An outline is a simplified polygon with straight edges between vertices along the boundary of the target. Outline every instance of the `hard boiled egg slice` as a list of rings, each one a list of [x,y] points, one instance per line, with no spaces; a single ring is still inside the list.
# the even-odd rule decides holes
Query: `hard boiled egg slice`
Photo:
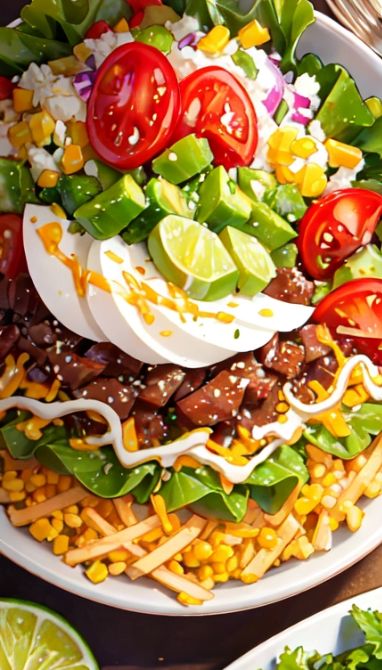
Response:
[[[41,298],[53,315],[66,327],[82,337],[98,342],[108,340],[92,315],[85,297],[79,297],[76,290],[71,270],[67,267],[55,256],[48,253],[38,232],[39,228],[50,223],[58,223],[62,230],[62,239],[60,243],[60,249],[67,257],[76,256],[82,268],[86,270],[88,253],[94,238],[86,233],[82,235],[68,233],[70,222],[57,216],[46,206],[28,204],[25,209],[23,223],[23,234],[25,251],[30,275],[35,286]]]
[[[154,319],[152,323],[147,323],[137,306],[130,304],[115,291],[109,293],[89,284],[88,302],[94,317],[113,343],[131,355],[149,364],[168,362],[188,367],[201,367],[219,362],[229,357],[232,352],[215,344],[216,340],[212,344],[198,341],[181,323],[179,315],[174,313],[177,318],[170,322],[168,315],[171,310],[161,308],[151,302],[147,304]],[[103,242],[94,241],[89,254],[88,268],[97,272],[110,283],[115,282],[129,293],[129,289],[124,277],[124,272],[135,277],[138,282],[146,280],[146,266],[151,275],[153,265],[149,259],[146,244],[128,246],[119,236]]]

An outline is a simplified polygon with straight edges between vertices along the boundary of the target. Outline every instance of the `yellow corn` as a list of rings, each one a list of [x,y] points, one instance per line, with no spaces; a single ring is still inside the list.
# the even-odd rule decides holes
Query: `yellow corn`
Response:
[[[291,145],[290,149],[294,156],[299,157],[305,159],[307,158],[317,151],[316,143],[312,138],[306,137],[293,141]]]
[[[258,577],[256,575],[247,573],[242,574],[240,575],[240,579],[246,584],[252,584],[257,582],[258,581]]]
[[[113,563],[114,564],[108,566],[108,572],[113,576],[118,576],[122,574],[126,569],[127,568],[127,564],[126,563],[122,561],[123,562]]]
[[[193,551],[191,550],[186,552],[183,555],[183,562],[187,568],[197,568],[200,566],[200,562],[197,559]]]
[[[5,490],[11,492],[18,492],[18,493],[24,490],[24,484],[23,480],[18,478],[14,478],[14,479],[8,481],[4,481],[4,478],[2,485]]]
[[[60,176],[60,173],[55,171],[49,170],[44,170],[39,177],[37,183],[41,188],[54,188],[57,184],[58,180]]]
[[[90,566],[86,572],[87,577],[89,578],[92,583],[97,584],[105,581],[108,575],[108,569],[105,564],[100,561],[96,561]]]
[[[211,557],[211,562],[218,563],[224,563],[230,558],[234,555],[234,551],[232,547],[227,545],[221,544],[216,548]]]
[[[73,52],[75,56],[80,62],[85,63],[86,63],[87,59],[92,55],[92,51],[86,46],[84,42],[83,42],[73,47]]]
[[[114,506],[111,500],[103,499],[104,500],[100,500],[97,506],[97,512],[105,519],[107,519],[114,510]]]
[[[33,139],[35,143],[38,147],[42,147],[47,145],[51,143],[51,138],[54,132],[55,128],[55,122],[51,116],[44,109],[43,111],[35,114],[31,117],[29,124]]]
[[[270,550],[276,547],[278,542],[278,538],[276,532],[273,528],[263,527],[260,531],[260,533],[257,539],[258,543],[262,547]]]
[[[45,488],[46,495],[47,499],[53,498],[56,494],[56,487],[55,485],[47,484]]]
[[[36,489],[33,493],[33,498],[36,503],[41,503],[46,501],[47,499],[45,487],[40,487],[42,488]]]
[[[208,559],[214,552],[213,548],[212,548],[211,544],[205,541],[197,540],[193,546],[193,551],[195,558],[199,561],[203,561]]]
[[[85,532],[83,533],[83,537],[87,543],[88,543],[93,541],[99,538],[98,534],[95,530],[91,528],[87,528]]]
[[[41,474],[37,474],[30,477],[30,482],[37,488],[43,487],[46,485],[47,481],[46,476]]]
[[[97,506],[100,501],[100,499],[93,495],[90,495],[86,497],[80,503],[82,507],[90,507],[94,508],[97,507]]]
[[[75,514],[64,514],[64,521],[66,525],[70,528],[76,529],[80,528],[83,524],[81,517]]]
[[[39,520],[32,524],[29,528],[30,533],[37,541],[42,542],[46,540],[50,541],[55,539],[58,534],[54,529],[50,523],[48,519],[44,518]]]
[[[254,46],[259,46],[269,41],[270,39],[270,34],[268,28],[262,27],[260,23],[255,19],[239,31],[238,35],[241,43],[244,49],[248,49]]]
[[[28,143],[32,142],[32,135],[29,126],[25,121],[21,121],[10,128],[8,132],[8,136],[11,143],[14,148],[18,149]]]
[[[214,571],[210,565],[205,565],[201,567],[200,567],[198,571],[197,572],[198,579],[203,582],[204,581],[214,576]]]
[[[304,197],[319,197],[324,191],[327,184],[327,179],[324,171],[320,166],[313,163],[310,163],[303,168],[304,176],[301,185],[301,192]]]
[[[326,467],[322,464],[315,464],[311,470],[311,476],[317,479],[320,479],[325,476],[326,472]]]
[[[108,557],[111,562],[113,563],[117,563],[126,561],[129,557],[129,552],[126,550],[120,549],[122,550],[117,550],[109,553]]]
[[[150,498],[155,512],[158,516],[161,522],[163,530],[166,534],[170,534],[173,530],[173,528],[168,516],[165,501],[161,495],[157,494],[158,495],[152,495]]]
[[[227,570],[230,574],[234,572],[238,569],[239,565],[239,561],[238,556],[234,555],[227,561],[226,566]]]
[[[115,33],[122,33],[129,32],[129,25],[126,19],[124,18],[122,18],[114,27],[113,29]]]
[[[374,498],[380,495],[381,493],[381,483],[378,483],[380,482],[374,480],[374,481],[369,484],[364,493],[365,496],[369,498]]]
[[[336,530],[339,528],[339,522],[335,519],[333,517],[329,517],[329,524],[330,530],[334,532]]]
[[[72,482],[72,478],[71,476],[61,475],[59,479],[57,486],[58,492],[62,493],[70,489],[71,487]]]
[[[346,513],[346,518],[347,524],[349,529],[353,532],[357,531],[361,526],[364,515],[363,511],[355,505],[352,505],[347,508]]]
[[[324,478],[322,482],[322,484],[326,487],[328,487],[336,483],[337,479],[336,478],[332,472],[329,472]]]
[[[209,541],[211,545],[214,549],[218,547],[223,541],[224,543],[225,535],[223,532],[214,530],[211,534]]]
[[[184,570],[180,563],[174,560],[171,560],[168,564],[168,569],[172,572],[179,575],[183,575],[184,574]]]
[[[33,102],[34,92],[32,91],[20,88],[14,88],[13,93],[13,100],[14,108],[16,112],[21,113],[29,111],[33,108]]]
[[[369,399],[369,395],[361,383],[351,388],[348,388],[346,392],[342,401],[347,407],[353,407],[365,403]]]
[[[51,523],[52,527],[60,534],[62,531],[64,527],[64,525],[63,521],[58,519],[52,518]]]
[[[177,599],[181,604],[186,605],[194,605],[192,606],[202,605],[203,603],[202,601],[194,598],[183,592],[181,592],[177,597]]]
[[[226,583],[229,579],[229,573],[225,571],[226,572],[215,574],[214,573],[214,578],[215,583]]]
[[[355,168],[363,158],[363,154],[361,149],[345,144],[333,139],[327,139],[324,145],[329,155],[329,165],[334,168],[339,167],[345,167],[351,169]]]
[[[230,37],[230,33],[229,29],[221,25],[217,25],[204,37],[201,38],[197,45],[197,49],[211,55],[218,55],[228,44]]]
[[[173,468],[176,472],[180,471],[182,467],[188,467],[196,469],[200,466],[199,462],[195,459],[189,456],[185,455],[178,457],[175,462]]]
[[[9,493],[9,497],[10,501],[15,503],[18,502],[25,500],[26,496],[26,492],[24,491],[17,492],[15,491],[10,491]]]
[[[69,175],[77,172],[84,167],[84,160],[81,148],[79,145],[72,144],[66,147],[64,155],[62,159],[62,167],[65,174]]]
[[[66,554],[69,548],[69,537],[64,535],[59,535],[54,539],[53,544],[53,552],[56,556],[60,556]]]
[[[6,483],[13,481],[17,478],[17,471],[13,470],[8,470],[3,476],[2,483],[3,481],[3,486],[5,482]]]
[[[214,575],[223,574],[226,572],[226,567],[225,562],[215,562],[210,564],[213,570],[214,574]]]
[[[77,121],[69,125],[68,133],[71,138],[74,145],[77,145],[82,148],[86,147],[89,143],[89,139],[87,131],[86,124],[80,121]]]
[[[57,510],[59,511],[53,512],[51,516],[56,519],[63,521],[63,512],[61,510]]]

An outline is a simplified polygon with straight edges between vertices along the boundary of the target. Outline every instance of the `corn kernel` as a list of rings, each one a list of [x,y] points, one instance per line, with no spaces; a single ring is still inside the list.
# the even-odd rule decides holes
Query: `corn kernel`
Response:
[[[30,111],[33,107],[33,103],[34,91],[24,89],[15,87],[13,90],[13,103],[15,111],[19,113]]]
[[[266,27],[262,27],[260,23],[255,19],[239,31],[238,35],[241,43],[244,49],[250,49],[248,48],[259,46],[269,41],[270,39],[270,35],[269,31]]]
[[[183,562],[186,567],[191,568],[197,568],[200,566],[200,562],[197,559],[192,549],[191,551],[185,552],[183,555]]]
[[[56,473],[52,471],[48,471],[46,475],[47,477],[47,483],[51,485],[57,485],[59,481],[59,475]]]
[[[72,144],[66,147],[64,155],[61,162],[64,173],[68,175],[75,173],[82,169],[84,166],[84,160],[81,148],[79,145]]]
[[[197,575],[200,581],[204,581],[214,576],[214,571],[210,565],[205,565],[201,567],[200,567],[198,571],[197,570]]]
[[[125,572],[127,565],[125,562],[122,561],[117,563],[113,563],[113,564],[108,566],[108,572],[113,576],[118,576]]]
[[[230,558],[234,555],[234,551],[232,547],[224,544],[221,544],[216,548],[211,557],[211,562],[220,563],[220,562],[224,563]]]
[[[80,516],[75,514],[64,514],[64,521],[66,525],[70,528],[76,529],[80,528],[83,524],[83,522]]]
[[[306,137],[302,138],[294,141],[291,145],[290,149],[294,156],[305,159],[309,157],[318,150],[315,142],[312,138]]]
[[[86,572],[87,577],[89,578],[92,583],[97,584],[105,581],[108,575],[108,569],[105,564],[100,561],[96,561],[90,566]]]
[[[57,184],[60,174],[61,173],[50,170],[44,170],[39,177],[37,183],[41,188],[54,188]]]
[[[214,549],[218,547],[223,541],[224,543],[225,535],[223,532],[219,531],[213,531],[210,536],[209,541],[211,545]]]
[[[357,531],[361,526],[364,515],[363,511],[355,505],[351,505],[348,509],[346,513],[346,518],[347,524],[349,529],[353,532]]]
[[[329,526],[330,530],[334,532],[336,530],[339,528],[339,522],[335,519],[333,517],[329,517]]]
[[[113,29],[115,33],[124,33],[129,32],[129,25],[126,19],[122,18],[114,27]]]
[[[278,542],[278,538],[276,532],[273,528],[263,527],[260,531],[260,533],[257,539],[258,543],[262,547],[270,550],[276,547]]]
[[[71,488],[72,481],[72,477],[71,476],[61,475],[59,479],[59,481],[57,485],[58,492],[61,492],[59,493],[65,492]]]
[[[82,508],[89,507],[96,508],[100,501],[100,499],[93,495],[89,495],[82,500],[80,504]]]
[[[380,495],[381,493],[381,484],[375,481],[372,481],[368,486],[364,492],[364,495],[369,498],[374,498]]]
[[[311,500],[305,497],[301,497],[295,502],[294,509],[300,516],[310,514],[319,503],[315,500]]]
[[[311,471],[312,476],[317,479],[321,479],[326,473],[326,469],[324,465],[322,464],[315,464]]]
[[[329,165],[334,168],[343,167],[350,169],[355,169],[362,159],[363,157],[362,149],[345,144],[333,139],[327,139],[324,145],[329,155]]]
[[[330,495],[324,495],[322,498],[321,503],[323,507],[327,509],[331,509],[335,507],[337,500],[334,496]]]
[[[324,191],[327,184],[327,179],[323,170],[320,166],[313,163],[310,163],[303,168],[304,174],[301,186],[301,192],[304,197],[319,197]]]
[[[4,487],[4,483],[8,483],[17,479],[17,472],[12,470],[8,470],[3,476],[2,482]]]
[[[252,574],[245,573],[245,574],[242,573],[240,577],[241,579],[244,583],[249,585],[250,584],[256,583],[258,581],[258,577],[256,575]]]
[[[86,147],[89,143],[89,139],[85,122],[78,121],[69,125],[68,132],[70,138],[71,138],[74,145],[77,145],[82,148]]]
[[[179,602],[184,605],[191,605],[196,606],[204,604],[201,600],[194,598],[183,592],[182,592],[178,594],[177,598],[178,602]]]
[[[211,566],[215,575],[220,574],[224,574],[226,571],[226,567],[225,562],[213,562],[215,563],[211,563]]]
[[[62,520],[57,519],[53,518],[51,521],[51,524],[54,529],[60,534],[62,531],[64,527],[64,524]]]
[[[33,139],[35,143],[38,147],[43,147],[50,144],[53,133],[55,129],[55,122],[51,116],[44,110],[33,115],[30,120],[29,124]]]
[[[99,537],[97,532],[93,529],[91,528],[87,528],[83,535],[82,535],[86,543],[89,543],[95,540]]]
[[[223,51],[228,44],[230,37],[230,31],[226,27],[221,25],[217,25],[205,36],[200,39],[197,46],[197,49],[211,55],[216,55]]]
[[[33,498],[36,503],[41,503],[46,501],[47,500],[45,488],[41,487],[42,488],[36,489],[33,493]]]
[[[16,492],[18,493],[24,490],[24,483],[22,479],[16,478],[9,481],[4,481],[4,477],[3,480],[2,485],[5,490],[11,492]]]
[[[228,572],[224,572],[222,573],[214,574],[214,578],[215,583],[225,583],[229,581],[229,576]]]
[[[180,563],[174,560],[171,560],[168,564],[168,569],[172,572],[179,575],[183,575],[184,574],[184,570]]]
[[[203,541],[196,541],[193,547],[193,551],[195,558],[199,561],[207,560],[213,553],[214,551],[210,543]]]
[[[44,518],[33,523],[29,528],[30,533],[37,541],[42,542],[45,540],[53,540],[58,534],[54,529],[50,523],[48,519]]]
[[[10,128],[8,132],[8,136],[11,143],[14,148],[19,149],[27,143],[32,142],[32,135],[29,126],[25,121],[21,121]]]
[[[327,474],[323,480],[322,483],[325,487],[328,487],[336,483],[337,480],[335,476],[331,472]]]
[[[78,515],[79,513],[79,508],[77,505],[73,505],[65,508],[63,511],[65,513]]]
[[[45,486],[46,482],[46,478],[45,476],[40,474],[35,474],[37,475],[33,475],[30,479],[30,481],[36,488],[40,488]]]
[[[120,549],[122,550],[117,550],[109,553],[108,557],[111,562],[114,563],[124,562],[128,560],[129,556],[129,552],[126,550]]]
[[[56,556],[60,556],[66,554],[69,548],[69,537],[65,535],[58,535],[53,541],[53,552]]]
[[[10,491],[9,493],[9,497],[10,501],[14,503],[18,502],[22,502],[26,497],[26,492],[24,491],[18,491],[20,492],[14,491]]]
[[[234,555],[227,561],[226,566],[227,570],[230,574],[234,572],[238,569],[239,565],[239,561],[238,556]]]
[[[156,541],[162,537],[163,533],[163,531],[161,527],[160,527],[146,533],[141,539],[142,542],[151,543]]]
[[[53,512],[51,516],[56,519],[63,521],[63,512],[60,510],[56,510],[58,511]]]

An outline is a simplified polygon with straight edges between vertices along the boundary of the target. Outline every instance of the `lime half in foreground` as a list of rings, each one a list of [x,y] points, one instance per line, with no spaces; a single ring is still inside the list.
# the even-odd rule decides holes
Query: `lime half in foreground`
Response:
[[[79,634],[70,626],[68,622],[51,611],[43,607],[22,601],[0,599],[0,670],[100,670],[89,648]]]

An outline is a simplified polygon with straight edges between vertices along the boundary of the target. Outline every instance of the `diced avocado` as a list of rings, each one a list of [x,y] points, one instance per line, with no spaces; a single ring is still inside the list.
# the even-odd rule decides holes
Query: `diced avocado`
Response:
[[[108,239],[118,234],[135,218],[145,209],[146,205],[145,197],[142,190],[130,175],[125,175],[122,179],[105,191],[101,193],[92,200],[85,204],[75,211],[74,215],[76,219],[85,229],[89,233],[96,239]]]
[[[382,278],[382,254],[375,245],[369,244],[356,252],[348,259],[344,265],[335,272],[333,283],[333,289],[349,281],[362,278]]]
[[[258,75],[258,69],[253,59],[250,54],[243,50],[239,48],[231,57],[236,66],[240,67],[244,72],[247,77],[253,80],[256,80]]]
[[[153,171],[174,184],[179,184],[190,179],[204,170],[213,161],[214,157],[210,149],[208,141],[204,138],[199,139],[193,134],[182,138],[153,161]]]
[[[148,207],[133,221],[129,225],[122,235],[126,243],[130,245],[147,239],[152,229],[164,218],[170,214],[176,214],[183,217],[189,218],[193,218],[193,212],[188,206],[186,196],[180,188],[161,178],[160,179],[152,178],[146,188],[146,196],[149,202]]]
[[[165,53],[169,53],[174,39],[172,34],[163,26],[155,25],[157,26],[152,26],[139,31],[135,36],[135,41],[152,46]]]
[[[5,213],[14,213],[21,214],[26,203],[38,203],[35,193],[33,180],[31,176],[29,168],[17,161],[0,157],[0,212]]]
[[[69,216],[72,216],[79,207],[98,195],[102,190],[101,183],[95,177],[91,177],[84,175],[63,175],[58,179],[57,188],[61,197],[61,202],[64,209]]]
[[[280,125],[285,117],[289,110],[289,107],[287,102],[283,99],[280,103],[274,115],[274,120],[277,125]]]
[[[237,184],[230,179],[228,174],[223,166],[219,166],[209,173],[207,177],[201,186],[199,191],[200,199],[197,211],[196,218],[200,223],[207,223],[210,229],[217,233],[221,232],[225,226],[230,226],[240,227],[250,218],[251,212],[251,203],[248,199],[241,191]]]
[[[276,275],[276,269],[270,255],[257,239],[235,228],[226,226],[219,236],[221,241],[229,253],[235,264],[240,274],[238,282],[238,288],[242,295],[254,296],[263,290]]]
[[[283,268],[293,268],[296,264],[296,260],[298,253],[298,248],[294,243],[290,243],[280,248],[275,250],[271,254],[272,259],[276,267]]]
[[[249,221],[239,228],[243,231],[257,238],[269,251],[273,251],[285,245],[293,239],[297,237],[296,231],[281,217],[277,213],[273,211],[264,203],[253,203],[251,217]]]
[[[291,223],[298,221],[302,218],[307,210],[307,206],[299,190],[295,184],[283,184],[285,185],[280,185],[275,189],[267,191],[264,195],[263,200],[268,206],[278,214],[286,219]]]
[[[121,173],[113,168],[107,165],[100,160],[92,159],[86,163],[85,168],[85,174],[90,177],[94,177],[98,179],[101,184],[103,190],[106,190],[116,183],[121,179]]]
[[[265,190],[276,188],[278,183],[275,177],[271,174],[262,170],[256,170],[244,167],[240,167],[238,170],[238,183],[242,191],[252,200],[256,202],[261,199]]]

